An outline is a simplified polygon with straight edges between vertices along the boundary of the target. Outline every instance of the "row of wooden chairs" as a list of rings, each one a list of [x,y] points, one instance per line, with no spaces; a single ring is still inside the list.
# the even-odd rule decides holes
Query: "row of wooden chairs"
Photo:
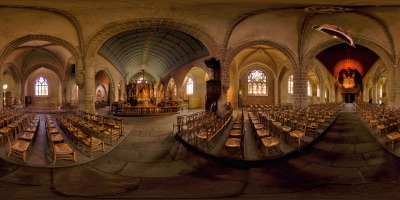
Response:
[[[72,141],[76,148],[81,149],[83,153],[84,152],[88,151],[88,156],[91,157],[93,156],[93,152],[97,151],[101,151],[103,152],[105,151],[105,147],[104,134],[103,137],[97,135],[96,134],[97,138],[86,130],[83,129],[82,126],[78,126],[78,124],[75,117],[74,119],[72,115],[67,115],[65,116],[61,114],[57,114],[56,119],[58,124],[65,134],[66,134],[70,141]]]
[[[45,125],[47,136],[48,147],[47,152],[49,156],[50,160],[50,161],[53,165],[56,162],[57,158],[62,159],[70,159],[76,162],[77,162],[76,156],[76,152],[71,147],[64,138],[56,126],[56,124],[53,119],[50,115],[46,115],[45,118]]]
[[[99,115],[94,121],[93,118],[84,117],[79,115],[74,115],[71,113],[67,113],[66,117],[71,120],[71,124],[72,123],[81,130],[87,134],[89,134],[101,139],[105,141],[108,141],[111,146],[113,145],[113,141],[116,141],[120,139],[121,135],[121,126],[115,127],[117,126],[113,123],[109,123],[104,121],[100,122],[101,121]],[[101,119],[106,119],[103,117],[101,117]]]
[[[69,110],[68,115],[74,115],[78,117],[79,117],[79,121],[82,123],[92,124],[98,126],[106,126],[111,128],[112,127],[114,131],[118,131],[118,135],[119,137],[123,136],[124,130],[124,128],[123,119],[114,117],[100,115],[77,111],[76,110],[74,111],[70,111]]]
[[[202,126],[209,123],[211,121],[216,119],[217,117],[215,113],[216,112],[203,111],[199,111],[201,112],[197,112],[186,115],[182,115],[177,117],[177,123],[173,125],[173,130],[176,126],[179,133],[180,132],[184,132],[182,131],[192,130]]]
[[[267,107],[264,111],[260,111],[257,109],[252,109],[253,112],[249,112],[249,119],[253,134],[255,135],[259,144],[264,144],[264,148],[268,150],[267,145],[273,144],[276,145],[277,141],[262,143],[261,138],[273,136],[280,141],[284,141],[288,144],[292,138],[297,141],[297,149],[300,148],[304,137],[309,133],[315,138],[320,132],[320,128],[326,128],[336,116],[339,110],[343,107],[343,103],[327,103],[325,104],[310,105],[307,109],[292,109],[291,105],[277,106],[264,106]]]
[[[243,108],[242,111],[238,113],[234,121],[234,124],[231,131],[230,130],[229,136],[226,141],[225,144],[226,151],[229,157],[236,157],[238,153],[241,159],[244,159],[244,137],[246,132],[246,128],[244,126],[244,117]]]
[[[1,128],[0,131],[3,134],[7,137],[8,145],[8,157],[15,155],[22,158],[23,161],[26,162],[27,154],[33,147],[34,142],[36,138],[38,129],[38,125],[40,120],[39,118],[32,115],[24,114],[20,113],[17,120],[14,121],[5,127]]]
[[[194,129],[193,133],[195,134],[195,145],[200,148],[205,149],[209,149],[215,145],[216,143],[226,130],[228,125],[232,118],[232,109],[229,109],[227,113],[225,113],[222,117],[212,120],[211,119],[209,123],[206,123]]]
[[[400,139],[400,125],[399,127],[400,119],[400,109],[392,108],[376,104],[371,103],[359,102],[354,102],[353,104],[356,108],[365,124],[370,128],[370,130],[380,138],[385,135],[386,139],[386,144],[390,145],[392,150],[395,151],[395,145]]]

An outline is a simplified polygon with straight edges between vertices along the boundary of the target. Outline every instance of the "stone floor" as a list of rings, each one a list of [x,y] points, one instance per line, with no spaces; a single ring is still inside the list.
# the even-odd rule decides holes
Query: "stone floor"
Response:
[[[361,121],[351,104],[346,104],[345,112],[341,112],[335,122],[319,140],[302,151],[280,159],[261,162],[228,162],[224,160],[212,159],[189,151],[175,139],[171,124],[176,121],[176,115],[146,117],[126,118],[126,124],[133,126],[132,130],[120,144],[103,157],[81,165],[61,168],[39,168],[20,165],[0,160],[0,199],[20,199],[24,198],[47,199],[91,199],[95,198],[108,199],[295,199],[394,199],[400,197],[400,159],[385,150],[375,139]],[[186,109],[183,114],[196,111]]]

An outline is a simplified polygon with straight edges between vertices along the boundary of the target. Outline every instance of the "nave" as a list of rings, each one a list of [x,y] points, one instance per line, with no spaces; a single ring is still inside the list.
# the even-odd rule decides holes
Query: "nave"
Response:
[[[227,163],[223,160],[212,159],[188,150],[176,140],[171,131],[177,115],[135,118],[126,119],[126,123],[134,126],[124,140],[114,149],[103,157],[89,163],[71,167],[49,169],[24,166],[1,161],[0,177],[1,194],[10,198],[42,198],[97,197],[126,199],[130,198],[175,199],[180,198],[203,199],[224,198],[253,199],[300,198],[315,199],[326,198],[330,199],[367,197],[372,199],[393,198],[400,196],[395,188],[400,187],[399,159],[388,152],[376,141],[360,119],[351,104],[346,104],[344,108],[334,123],[316,143],[300,152],[287,157],[271,161],[260,162],[253,166],[236,163]],[[182,114],[188,114],[194,110],[185,110]]]

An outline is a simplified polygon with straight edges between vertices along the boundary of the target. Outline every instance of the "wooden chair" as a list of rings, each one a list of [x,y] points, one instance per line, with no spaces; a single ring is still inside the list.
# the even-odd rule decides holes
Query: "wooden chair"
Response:
[[[246,132],[246,129],[244,128],[243,127],[241,137],[237,138],[228,138],[226,142],[225,141],[225,146],[226,150],[230,157],[235,157],[239,152],[239,158],[244,159],[244,151],[243,153],[244,147],[244,136]]]
[[[55,143],[54,142],[52,138],[52,134],[48,133],[47,132],[48,140],[48,153],[50,154],[51,162],[53,165],[55,163],[57,158],[67,159],[71,159],[76,162],[77,162],[76,157],[76,153],[68,144],[63,142]]]
[[[261,139],[261,143],[264,149],[264,158],[268,156],[269,150],[273,149],[278,154],[280,154],[279,146],[280,142],[279,139],[278,139],[274,137],[264,137],[262,138]]]
[[[25,163],[26,161],[27,152],[31,144],[29,141],[22,140],[18,139],[18,133],[15,131],[14,131],[7,135],[8,145],[9,148],[8,157],[10,157],[12,153],[13,154],[18,156],[22,158]]]
[[[300,122],[302,123],[298,123],[298,126],[296,130],[290,132],[289,135],[294,138],[297,139],[298,145],[297,149],[298,148],[299,149],[301,145],[301,139],[305,136],[307,125],[307,123],[305,122]]]

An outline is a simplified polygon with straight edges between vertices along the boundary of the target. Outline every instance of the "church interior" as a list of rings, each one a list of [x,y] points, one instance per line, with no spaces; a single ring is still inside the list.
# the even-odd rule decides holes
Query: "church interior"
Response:
[[[113,0],[81,1],[58,0],[3,0],[0,4],[0,83],[3,94],[0,116],[0,196],[9,199],[292,199],[352,199],[356,198],[387,199],[400,197],[400,71],[397,67],[400,63],[400,3],[392,0],[373,1],[328,0],[324,1],[264,0]]]

